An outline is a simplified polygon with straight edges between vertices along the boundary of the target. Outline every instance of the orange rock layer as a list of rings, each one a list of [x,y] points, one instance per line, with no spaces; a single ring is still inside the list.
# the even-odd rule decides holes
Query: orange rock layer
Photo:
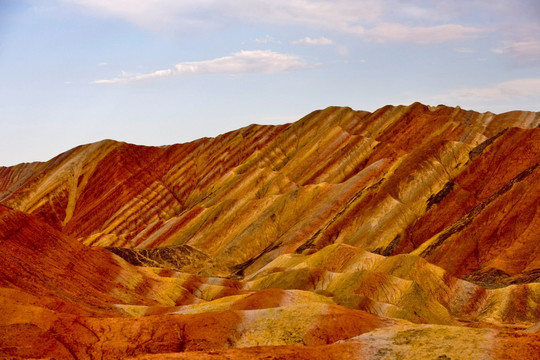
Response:
[[[47,162],[0,168],[0,295],[3,311],[0,317],[0,356],[15,358],[201,358],[401,358],[499,358],[523,358],[540,350],[538,323],[540,316],[540,189],[540,114],[531,112],[481,113],[443,106],[429,107],[416,103],[409,106],[387,106],[373,113],[334,107],[312,113],[295,123],[278,126],[251,126],[210,139],[163,147],[143,147],[109,140],[77,147]]]

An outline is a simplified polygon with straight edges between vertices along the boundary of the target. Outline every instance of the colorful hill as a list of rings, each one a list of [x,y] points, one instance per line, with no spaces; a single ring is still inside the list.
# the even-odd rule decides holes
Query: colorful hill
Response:
[[[292,124],[276,126],[253,125],[214,138],[163,147],[144,147],[108,140],[75,148],[48,161],[0,168],[0,300],[4,310],[0,318],[0,357],[13,358],[111,359],[131,357],[208,359],[227,358],[383,359],[408,358],[427,359],[534,359],[540,351],[540,113],[517,111],[498,115],[442,106],[430,107],[417,103],[407,106],[387,106],[373,113],[334,107],[314,112]]]

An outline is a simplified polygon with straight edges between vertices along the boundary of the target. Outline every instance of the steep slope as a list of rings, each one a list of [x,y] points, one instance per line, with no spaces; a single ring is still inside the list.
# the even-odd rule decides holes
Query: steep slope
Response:
[[[78,147],[45,162],[0,168],[0,301],[5,311],[0,316],[0,356],[18,358],[54,357],[61,358],[203,358],[400,358],[488,358],[516,358],[540,352],[540,337],[536,330],[540,313],[540,127],[539,112],[481,113],[443,106],[429,107],[416,103],[409,106],[388,106],[371,113],[336,107],[314,112],[295,123],[278,126],[251,126],[210,139],[162,147],[139,146],[107,140]]]

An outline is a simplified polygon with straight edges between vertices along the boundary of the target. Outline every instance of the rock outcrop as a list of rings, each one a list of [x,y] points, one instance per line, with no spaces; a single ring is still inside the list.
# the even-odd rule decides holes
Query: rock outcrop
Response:
[[[0,318],[0,357],[15,358],[231,358],[406,358],[415,354],[416,358],[532,358],[540,352],[540,336],[536,330],[540,313],[540,113],[518,111],[497,115],[441,106],[430,107],[417,103],[407,106],[388,106],[371,113],[336,107],[314,112],[295,123],[277,126],[254,125],[210,139],[162,147],[144,147],[109,140],[77,147],[46,162],[0,168],[0,299],[4,310]]]

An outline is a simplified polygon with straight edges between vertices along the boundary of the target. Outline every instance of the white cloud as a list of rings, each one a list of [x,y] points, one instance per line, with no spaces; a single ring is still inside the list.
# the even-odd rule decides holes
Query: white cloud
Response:
[[[171,69],[159,70],[151,73],[143,74],[134,74],[127,72],[122,71],[121,77],[117,77],[110,79],[104,79],[98,80],[91,82],[94,84],[109,84],[126,83],[130,82],[146,80],[173,75],[173,72]]]
[[[178,64],[172,69],[166,69],[144,74],[136,74],[124,73],[119,77],[93,81],[94,84],[113,84],[133,82],[163,77],[187,75],[214,74],[231,74],[254,73],[274,73],[306,69],[310,67],[303,59],[295,55],[291,55],[278,53],[268,50],[254,50],[250,51],[241,51],[228,56],[207,60],[192,62],[186,62]]]
[[[303,69],[307,67],[306,62],[298,56],[278,53],[267,50],[255,50],[253,51],[241,51],[229,56],[208,60],[196,62],[189,62],[178,64],[175,68],[177,74],[190,74],[195,73],[199,74],[220,73],[230,74],[249,73],[269,73],[280,72]]]
[[[293,44],[298,45],[329,45],[334,44],[332,40],[325,37],[315,38],[305,37],[305,38],[290,42]]]
[[[380,42],[410,42],[422,44],[430,44],[474,37],[482,33],[487,31],[487,29],[468,27],[456,24],[450,24],[433,26],[419,27],[410,26],[394,23],[384,23],[365,31],[364,35],[371,39]]]

